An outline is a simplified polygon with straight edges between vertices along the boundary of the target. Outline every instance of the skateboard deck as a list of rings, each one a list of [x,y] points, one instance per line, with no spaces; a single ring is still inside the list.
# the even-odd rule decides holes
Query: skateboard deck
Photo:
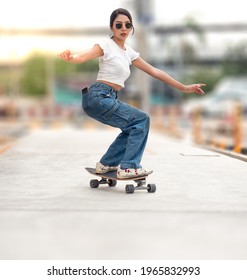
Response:
[[[156,190],[156,185],[154,184],[147,184],[146,186],[146,178],[151,174],[147,175],[143,176],[143,175],[135,177],[129,178],[117,178],[117,171],[111,171],[103,174],[99,174],[95,172],[95,168],[87,167],[85,168],[87,172],[95,176],[101,177],[101,180],[93,179],[90,182],[90,183],[91,188],[96,188],[101,184],[108,184],[109,187],[113,187],[117,185],[117,181],[133,181],[138,185],[134,186],[133,184],[126,184],[125,189],[126,193],[134,193],[135,190],[139,190],[144,189],[151,193],[155,192]]]

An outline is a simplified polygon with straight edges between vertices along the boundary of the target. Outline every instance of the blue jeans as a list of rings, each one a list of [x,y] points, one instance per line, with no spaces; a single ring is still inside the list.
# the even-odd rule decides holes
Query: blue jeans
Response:
[[[131,168],[141,168],[140,164],[147,140],[149,131],[150,119],[148,115],[140,110],[125,103],[117,100],[117,92],[109,86],[103,83],[95,82],[90,85],[87,91],[83,92],[83,97],[82,106],[87,115],[100,122],[121,129],[121,132],[115,140],[110,146],[107,151],[103,156],[100,161],[103,165],[112,166],[116,166],[120,165],[120,169]]]

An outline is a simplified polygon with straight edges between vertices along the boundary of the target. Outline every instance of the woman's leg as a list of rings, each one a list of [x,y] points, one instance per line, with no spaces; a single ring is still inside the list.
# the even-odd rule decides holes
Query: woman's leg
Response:
[[[118,136],[110,146],[105,154],[101,159],[100,161],[103,165],[112,166],[118,166],[123,158],[125,153],[127,143],[128,139],[128,134],[121,132]]]
[[[147,141],[149,131],[150,121],[149,116],[145,113],[140,110],[125,103],[118,101],[119,105],[117,109],[113,113],[112,117],[108,120],[108,124],[121,129],[122,131],[116,139],[111,145],[104,156],[102,157],[100,162],[111,166],[115,166],[120,164],[120,168],[124,169],[129,168],[139,168],[142,166],[140,164],[142,157]]]

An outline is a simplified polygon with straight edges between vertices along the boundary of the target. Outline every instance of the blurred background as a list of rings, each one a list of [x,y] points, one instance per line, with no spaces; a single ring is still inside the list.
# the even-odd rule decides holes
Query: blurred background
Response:
[[[140,52],[142,57],[154,66],[164,70],[178,80],[186,84],[195,83],[206,83],[205,96],[198,96],[194,94],[183,94],[135,69],[132,69],[132,74],[118,98],[128,102],[150,113],[153,122],[152,127],[175,137],[185,138],[197,143],[212,145],[246,154],[247,140],[245,133],[247,109],[247,22],[243,0],[230,0],[224,3],[219,1],[175,0],[171,1],[155,0],[110,0],[102,1],[92,0],[85,4],[79,0],[62,1],[51,1],[10,0],[2,2],[0,16],[0,146],[2,150],[14,140],[30,130],[41,128],[53,129],[68,126],[80,129],[98,125],[86,117],[81,108],[81,89],[96,79],[98,67],[97,60],[78,65],[67,63],[59,59],[57,55],[68,48],[74,53],[79,53],[93,46],[98,40],[109,37],[109,20],[111,12],[115,9],[121,7],[128,9],[134,18],[135,34],[129,37],[128,42],[134,49]]]

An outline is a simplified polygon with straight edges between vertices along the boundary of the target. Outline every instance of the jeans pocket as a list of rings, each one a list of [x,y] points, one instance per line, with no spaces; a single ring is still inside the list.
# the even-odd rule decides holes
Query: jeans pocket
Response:
[[[122,129],[127,127],[135,121],[135,114],[131,111],[133,110],[126,110],[121,106],[119,106],[113,113],[113,117],[115,121],[116,122],[118,127]]]
[[[100,105],[102,110],[101,117],[105,119],[105,120],[109,120],[113,115],[114,113],[118,108],[118,103],[114,100],[110,98],[104,98],[104,99],[100,101]]]

